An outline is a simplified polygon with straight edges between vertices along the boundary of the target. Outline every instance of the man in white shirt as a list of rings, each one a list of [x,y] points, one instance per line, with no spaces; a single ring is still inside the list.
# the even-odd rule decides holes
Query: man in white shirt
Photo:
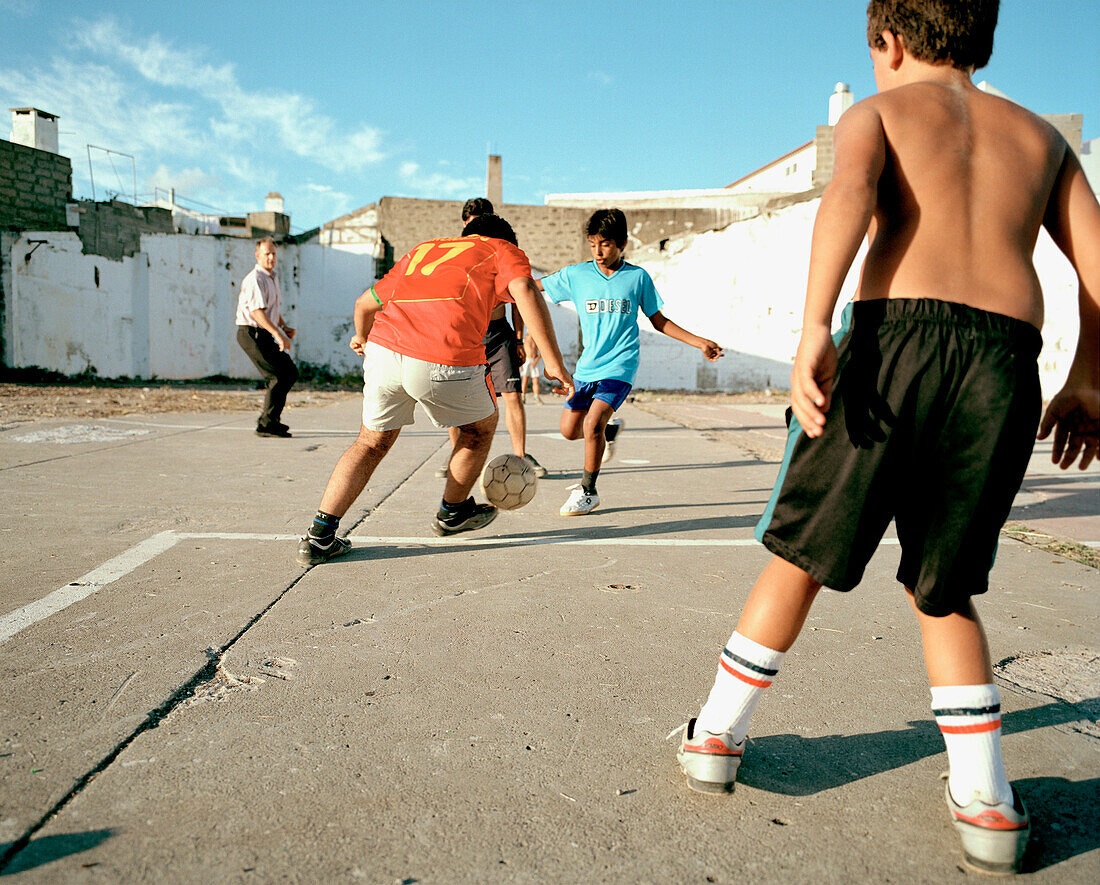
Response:
[[[290,341],[297,332],[285,323],[280,312],[280,289],[274,271],[277,260],[277,247],[273,238],[266,237],[257,241],[255,249],[256,265],[242,280],[236,317],[238,342],[263,377],[267,391],[256,429],[257,435],[265,437],[291,437],[290,429],[280,421],[287,395],[298,377],[298,369],[289,355]]]

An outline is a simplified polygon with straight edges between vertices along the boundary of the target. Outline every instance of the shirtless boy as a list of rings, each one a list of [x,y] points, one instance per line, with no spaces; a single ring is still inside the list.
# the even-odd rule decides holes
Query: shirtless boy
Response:
[[[970,77],[990,56],[998,8],[997,0],[872,0],[868,8],[868,38],[879,93],[849,108],[835,128],[836,172],[822,199],[813,234],[803,331],[792,375],[792,409],[804,432],[792,449],[763,542],[775,555],[756,582],[721,659],[715,684],[698,718],[690,720],[677,758],[690,786],[703,791],[732,792],[750,716],[797,636],[821,585],[844,591],[854,589],[892,516],[903,551],[898,573],[920,625],[935,717],[945,740],[950,770],[945,797],[969,864],[985,871],[1010,872],[1017,868],[1031,828],[1023,800],[1007,780],[1000,750],[1000,704],[985,636],[971,597],[986,592],[997,540],[1028,462],[1037,425],[1041,439],[1054,430],[1053,457],[1064,468],[1091,463],[1100,441],[1100,210],[1073,151],[1051,126],[1020,106],[977,90]],[[1080,338],[1067,381],[1042,418],[1037,366],[1044,303],[1031,257],[1040,226],[1045,227],[1079,276]],[[865,234],[871,239],[852,313],[852,327],[836,348],[830,334],[830,320],[844,277]]]

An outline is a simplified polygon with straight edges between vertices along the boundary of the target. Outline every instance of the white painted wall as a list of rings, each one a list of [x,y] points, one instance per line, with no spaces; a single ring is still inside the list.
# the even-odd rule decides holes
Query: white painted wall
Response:
[[[760,170],[729,188],[731,193],[797,193],[809,190],[813,187],[813,174],[816,164],[816,144],[810,143],[771,165]]]
[[[119,262],[83,253],[80,239],[71,232],[27,232],[12,241],[8,274],[5,278],[5,355],[12,367],[37,366],[73,375],[92,368],[102,377],[155,377],[181,380],[222,373],[234,377],[258,377],[258,373],[236,343],[235,313],[241,278],[255,266],[252,240],[163,234],[142,236],[142,251]],[[346,344],[351,335],[351,311],[355,298],[374,278],[373,258],[311,244],[281,246],[277,271],[283,295],[283,316],[299,329],[293,353],[296,359],[343,371],[356,370],[358,362]],[[31,240],[46,240],[35,249]]]
[[[187,379],[222,373],[234,377],[258,377],[235,341],[234,315],[241,278],[255,265],[251,240],[160,234],[142,237],[142,252],[121,262],[84,254],[75,233],[45,232],[2,237],[12,246],[4,270],[6,360],[12,367],[39,366],[73,375],[92,367],[101,375]],[[800,328],[812,225],[819,201],[814,200],[712,232],[670,241],[667,251],[633,259],[650,272],[665,302],[664,313],[684,328],[719,342],[728,354],[716,364],[707,363],[698,350],[655,332],[642,317],[642,355],[636,387],[652,389],[738,390],[786,387]],[[348,347],[354,299],[374,280],[371,256],[315,244],[281,247],[278,270],[287,320],[298,328],[294,358],[340,372],[359,370],[360,362]],[[1044,233],[1034,253],[1048,308],[1040,365],[1044,394],[1049,397],[1063,382],[1077,342],[1076,274]],[[571,368],[579,356],[576,314],[571,309],[551,304],[551,314],[561,350]],[[854,293],[856,272],[852,270],[839,301],[838,312]],[[25,261],[33,246],[28,240],[47,240]]]
[[[709,337],[740,354],[738,361],[754,357],[784,364],[786,369],[773,385],[749,385],[788,387],[790,363],[797,347],[801,324],[813,223],[820,199],[786,208],[772,215],[739,222],[721,231],[700,234],[670,243],[665,253],[651,253],[638,262],[648,270],[666,303],[665,314],[692,332]],[[1044,396],[1049,397],[1063,384],[1076,346],[1078,326],[1076,274],[1049,237],[1042,231],[1034,256],[1046,303],[1046,321],[1043,331],[1044,344],[1039,363]],[[739,389],[743,374],[738,362],[727,364],[728,357],[716,364],[720,389]],[[836,317],[854,294],[867,244],[858,253],[838,300]],[[667,359],[664,350],[647,339],[643,342],[642,371]],[[640,373],[638,386],[650,386],[648,375],[644,384]]]

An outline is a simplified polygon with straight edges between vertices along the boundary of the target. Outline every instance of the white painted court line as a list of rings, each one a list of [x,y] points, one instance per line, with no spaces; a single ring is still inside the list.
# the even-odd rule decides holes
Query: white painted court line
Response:
[[[287,542],[300,540],[299,534],[265,533],[197,532],[180,533],[165,531],[146,539],[78,579],[19,609],[0,617],[0,645],[26,628],[84,599],[136,569],[184,540],[267,541]],[[693,548],[710,547],[729,548],[762,546],[753,538],[717,539],[638,538],[585,538],[546,536],[447,538],[412,536],[366,536],[352,535],[347,538],[358,545],[438,547],[548,545],[613,547],[676,547]],[[883,538],[879,546],[898,546],[898,538]],[[1003,536],[1000,542],[1014,547],[1024,543]],[[1100,548],[1100,541],[1081,542],[1084,546]]]
[[[398,537],[366,536],[350,535],[347,540],[363,545],[438,546],[484,546],[488,544],[500,546],[551,544],[574,546],[643,546],[666,547],[739,547],[760,546],[756,539],[717,539],[613,538],[599,539],[577,538],[564,538],[553,536],[482,537]],[[210,540],[297,541],[302,536],[250,533],[183,533],[178,535],[179,539]],[[897,543],[896,540],[888,539],[882,543]]]
[[[238,432],[242,431],[253,432],[255,427],[251,425],[239,426],[195,424],[168,424],[111,418],[97,419],[126,425],[164,429],[213,430]],[[304,428],[296,427],[291,432],[315,434],[350,435],[355,436],[358,432],[358,428],[341,430]]]
[[[180,537],[170,530],[150,537],[91,571],[77,580],[50,593],[46,596],[0,618],[0,645],[27,627],[91,595],[100,589],[123,577],[176,544]]]

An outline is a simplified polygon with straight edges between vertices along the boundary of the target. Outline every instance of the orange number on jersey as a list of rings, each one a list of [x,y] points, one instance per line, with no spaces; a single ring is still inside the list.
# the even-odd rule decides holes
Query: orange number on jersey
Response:
[[[471,241],[457,241],[444,244],[426,243],[419,246],[413,254],[405,271],[405,276],[412,275],[424,258],[434,249],[438,249],[444,252],[441,256],[426,264],[420,272],[425,276],[430,276],[439,265],[451,259],[473,247],[475,243]]]

